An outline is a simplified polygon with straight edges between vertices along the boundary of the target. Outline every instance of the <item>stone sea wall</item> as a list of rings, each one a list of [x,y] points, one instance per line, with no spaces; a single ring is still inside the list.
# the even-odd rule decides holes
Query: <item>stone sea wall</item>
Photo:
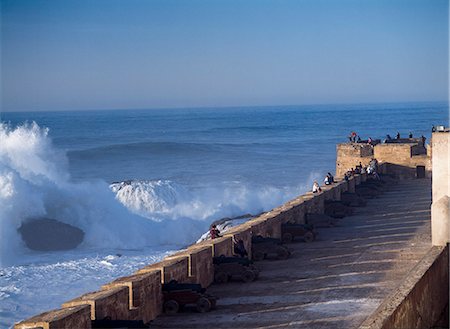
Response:
[[[332,185],[322,187],[322,192],[318,194],[307,193],[287,202],[282,205],[225,232],[223,237],[191,245],[187,249],[181,250],[159,262],[143,267],[128,277],[122,277],[100,287],[98,291],[85,294],[63,304],[60,309],[53,310],[33,317],[16,324],[15,328],[19,329],[42,328],[91,328],[91,321],[107,319],[111,320],[140,321],[147,323],[163,312],[163,303],[162,284],[174,280],[183,283],[198,283],[207,288],[213,281],[214,277],[213,257],[223,255],[229,256],[233,255],[233,237],[238,240],[242,239],[247,250],[251,253],[251,236],[258,235],[281,238],[281,224],[289,222],[294,223],[305,223],[306,214],[324,214],[325,201],[339,201],[343,192],[354,192],[356,186],[367,179],[366,174],[353,176],[347,181],[340,181]]]

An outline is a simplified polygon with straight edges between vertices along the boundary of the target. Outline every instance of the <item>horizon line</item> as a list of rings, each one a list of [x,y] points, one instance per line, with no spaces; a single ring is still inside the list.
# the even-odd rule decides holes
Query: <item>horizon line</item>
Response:
[[[335,105],[337,106],[348,105],[352,106],[365,105],[399,104],[405,104],[438,103],[444,103],[448,105],[450,103],[449,99],[445,100],[432,100],[410,101],[390,101],[368,102],[341,102],[319,103],[295,104],[284,104],[262,105],[236,105],[214,106],[184,106],[162,107],[152,107],[144,108],[146,107],[114,108],[94,108],[78,109],[56,110],[34,109],[5,110],[1,108],[0,113],[14,113],[18,112],[22,113],[33,112],[82,112],[105,111],[143,111],[172,110],[213,109],[226,109],[249,108],[259,108],[282,107],[296,107],[319,106],[331,106]]]

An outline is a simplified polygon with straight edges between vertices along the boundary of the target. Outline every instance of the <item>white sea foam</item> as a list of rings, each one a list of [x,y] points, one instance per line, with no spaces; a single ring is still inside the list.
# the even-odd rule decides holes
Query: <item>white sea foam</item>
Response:
[[[25,220],[42,217],[53,218],[80,228],[87,234],[81,248],[135,248],[160,243],[154,228],[154,223],[132,214],[116,200],[106,183],[99,181],[95,182],[75,183],[71,182],[67,169],[67,160],[63,152],[56,149],[48,136],[48,130],[40,128],[37,124],[33,123],[13,129],[4,124],[0,126],[0,225],[1,229],[0,250],[0,266],[21,262],[21,256],[27,252],[17,230]]]
[[[267,186],[247,186],[238,182],[217,182],[217,184],[194,189],[167,180],[147,181],[132,181],[113,184],[109,187],[104,181],[72,182],[68,170],[68,162],[64,152],[54,147],[46,129],[39,127],[35,122],[14,129],[4,124],[0,125],[0,224],[1,231],[0,254],[0,266],[22,262],[22,257],[27,251],[17,231],[25,220],[42,217],[53,218],[81,229],[85,232],[85,239],[79,249],[107,248],[136,249],[154,245],[183,245],[194,242],[208,227],[211,222],[222,217],[231,217],[250,212],[256,214],[283,203],[291,197],[305,190],[304,186],[288,189],[284,189]]]

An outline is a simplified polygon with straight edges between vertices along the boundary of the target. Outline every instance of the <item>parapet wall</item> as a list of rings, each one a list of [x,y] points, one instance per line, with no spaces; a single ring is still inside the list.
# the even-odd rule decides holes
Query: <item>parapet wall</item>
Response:
[[[447,247],[433,247],[417,265],[410,272],[407,279],[390,295],[370,317],[366,319],[360,327],[360,329],[389,329],[400,328],[417,329],[435,327],[443,328],[448,326],[449,284],[449,249],[447,244]]]
[[[387,165],[387,171],[392,175],[398,178],[414,178],[418,176],[418,167],[423,167],[424,172],[426,177],[431,177],[432,168],[431,159],[431,148],[427,149],[420,141],[405,139],[398,142],[378,144],[373,146],[367,144],[351,143],[337,144],[336,177],[343,177],[346,172],[357,166],[361,162],[362,166],[367,166],[372,158],[376,158],[379,164],[383,163]]]
[[[337,157],[336,164],[336,177],[343,177],[346,172],[352,168],[354,168],[361,162],[362,166],[367,166],[373,157],[374,151],[374,147],[368,144],[354,143],[345,143],[341,144],[338,144],[336,150]]]
[[[142,321],[147,323],[162,313],[163,298],[162,293],[162,284],[171,280],[176,280],[180,282],[198,283],[205,287],[209,286],[213,282],[214,274],[213,257],[222,255],[233,256],[233,237],[238,240],[242,239],[247,249],[251,254],[251,236],[256,235],[275,237],[281,237],[281,225],[288,222],[305,223],[306,213],[314,213],[323,214],[325,200],[340,200],[342,193],[355,190],[355,186],[366,180],[366,174],[352,176],[348,181],[341,181],[329,186],[322,186],[323,190],[320,194],[307,193],[287,202],[281,206],[248,221],[225,232],[223,237],[217,239],[204,241],[193,245],[172,255],[157,263],[143,267],[130,276],[119,278],[110,283],[103,285],[98,291],[85,294],[63,304],[61,309],[53,310],[33,317],[16,324],[14,328],[29,329],[46,328],[71,329],[75,327],[90,328],[91,324],[90,320],[116,319],[121,320]]]

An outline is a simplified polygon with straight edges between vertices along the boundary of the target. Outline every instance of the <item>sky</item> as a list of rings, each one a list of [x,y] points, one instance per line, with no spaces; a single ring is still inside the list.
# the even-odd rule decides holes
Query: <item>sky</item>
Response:
[[[64,110],[235,106],[426,101],[447,101],[449,91],[449,0],[437,0],[215,0],[1,0],[1,111]]]

